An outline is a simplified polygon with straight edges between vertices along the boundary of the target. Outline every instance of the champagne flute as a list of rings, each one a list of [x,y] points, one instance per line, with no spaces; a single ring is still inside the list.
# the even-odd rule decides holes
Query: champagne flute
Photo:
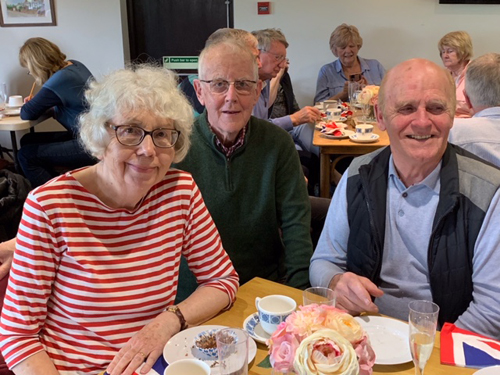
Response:
[[[415,367],[415,375],[423,375],[426,364],[431,355],[434,346],[434,342],[439,310],[439,306],[431,301],[419,300],[409,302],[409,331],[410,349]]]

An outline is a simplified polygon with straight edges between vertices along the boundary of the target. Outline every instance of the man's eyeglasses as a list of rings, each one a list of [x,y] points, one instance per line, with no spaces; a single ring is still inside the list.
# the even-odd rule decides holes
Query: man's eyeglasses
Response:
[[[201,80],[200,78],[200,82],[208,83],[210,88],[210,92],[217,94],[223,94],[227,92],[231,84],[233,84],[236,91],[241,94],[250,94],[252,90],[257,82],[250,80],[243,80],[229,81],[221,79],[207,80]]]
[[[136,146],[142,143],[146,135],[150,135],[155,146],[161,148],[170,148],[174,146],[178,139],[180,134],[179,130],[164,128],[159,128],[152,131],[147,131],[138,126],[130,125],[116,125],[109,123],[107,124],[115,131],[116,137],[119,143],[126,146]]]
[[[276,54],[272,52],[263,50],[264,49],[260,49],[261,53],[262,52],[268,53],[274,56],[276,62],[279,63],[283,62],[286,59],[286,55],[282,55]]]

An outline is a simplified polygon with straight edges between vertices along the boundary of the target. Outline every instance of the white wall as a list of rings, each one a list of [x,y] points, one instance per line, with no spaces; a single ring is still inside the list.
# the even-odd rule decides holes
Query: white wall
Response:
[[[97,78],[113,70],[124,66],[125,57],[128,56],[128,46],[124,49],[124,38],[122,30],[122,18],[125,14],[123,7],[124,0],[55,0],[55,7],[57,26],[23,27],[0,27],[0,82],[5,82],[10,95],[18,94],[28,96],[34,79],[27,75],[27,71],[19,65],[18,56],[19,49],[27,38],[34,37],[43,37],[55,43],[68,58],[78,60],[85,64]],[[37,126],[37,131],[53,129],[60,129],[60,125],[52,119]],[[10,148],[10,136],[8,132],[1,131],[0,136],[0,143]],[[18,131],[18,141],[21,136]],[[124,22],[125,28],[126,35],[126,22]]]
[[[335,59],[329,49],[329,37],[334,28],[343,22],[357,26],[364,41],[359,56],[378,59],[387,70],[400,62],[415,57],[426,58],[441,64],[436,44],[442,36],[450,31],[465,30],[472,36],[474,48],[474,55],[479,56],[488,52],[500,52],[500,5],[440,5],[437,0],[278,0],[271,1],[271,15],[257,15],[257,0],[235,0],[234,22],[235,27],[251,31],[271,27],[281,28],[289,42],[288,55],[291,63],[290,72],[296,97],[301,106],[312,104],[316,86],[317,75],[321,66]]]

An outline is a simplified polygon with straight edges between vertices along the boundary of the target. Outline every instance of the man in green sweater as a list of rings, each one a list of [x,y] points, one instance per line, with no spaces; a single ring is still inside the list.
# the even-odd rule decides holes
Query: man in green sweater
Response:
[[[223,42],[206,47],[200,55],[199,68],[200,79],[194,81],[196,92],[199,100],[206,108],[205,112],[196,119],[191,139],[192,145],[186,158],[175,166],[192,174],[201,191],[206,204],[218,228],[224,246],[240,276],[240,282],[244,283],[257,276],[276,281],[282,281],[291,286],[302,288],[308,286],[308,266],[313,251],[310,234],[310,204],[300,162],[292,139],[286,131],[267,122],[251,116],[252,110],[259,97],[261,88],[256,59],[245,46],[234,42]],[[178,300],[190,293],[197,285],[188,285],[185,268],[181,268],[178,292]]]

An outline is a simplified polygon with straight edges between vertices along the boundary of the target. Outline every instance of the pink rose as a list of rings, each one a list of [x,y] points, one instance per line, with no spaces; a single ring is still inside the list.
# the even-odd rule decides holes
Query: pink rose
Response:
[[[360,368],[360,372],[359,375],[371,375],[373,371],[372,368],[375,362],[376,356],[374,351],[370,344],[368,336],[364,333],[362,340],[354,345],[354,348],[357,355]]]

